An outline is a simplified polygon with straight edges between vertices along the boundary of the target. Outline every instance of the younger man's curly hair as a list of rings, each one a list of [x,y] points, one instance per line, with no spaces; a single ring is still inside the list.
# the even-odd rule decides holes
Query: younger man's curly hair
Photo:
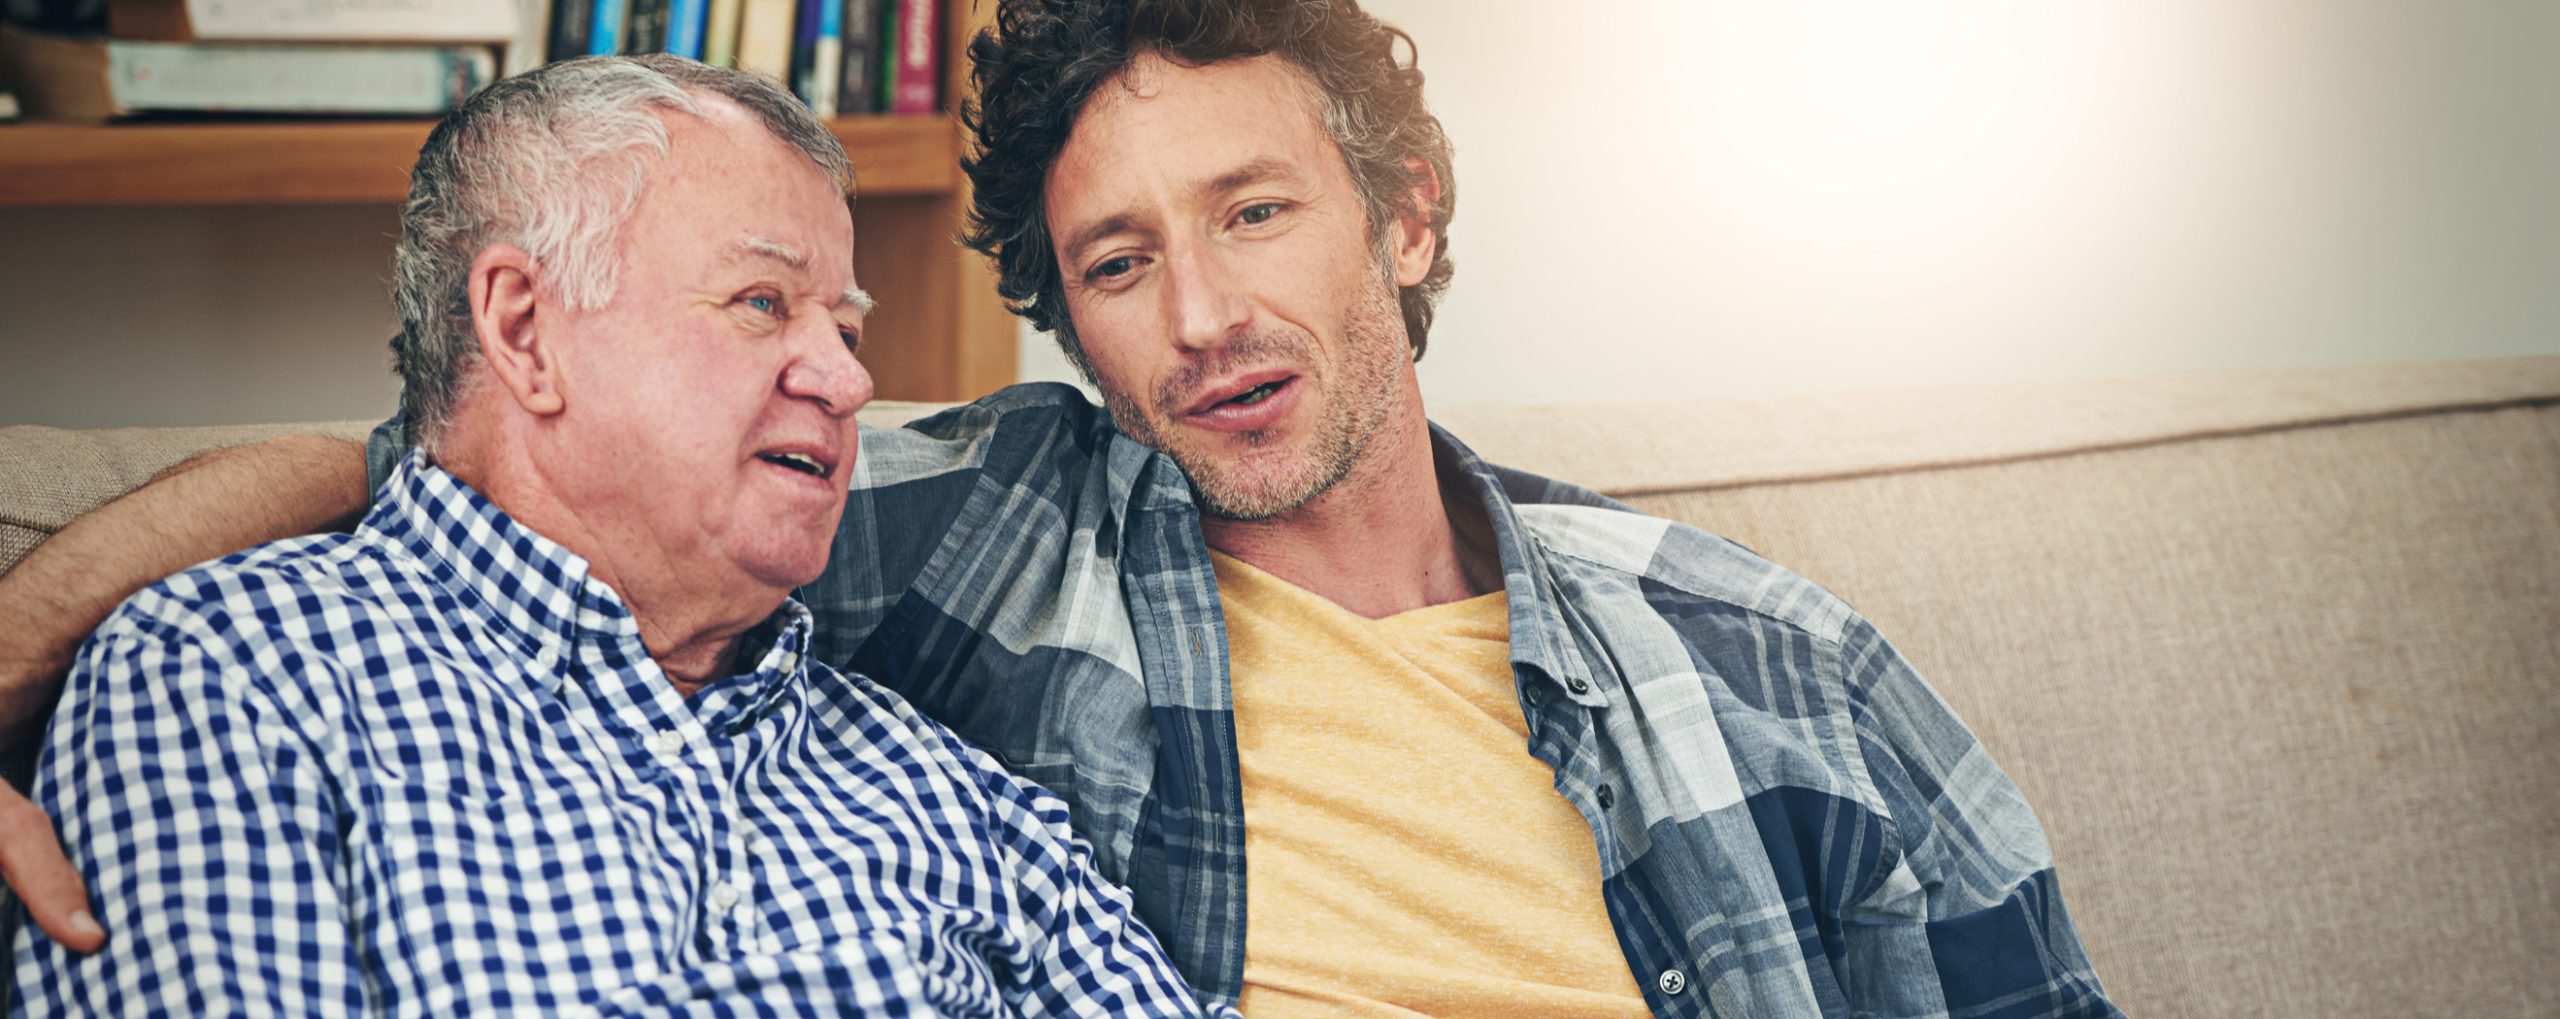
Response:
[[[972,153],[960,162],[974,185],[973,205],[961,241],[997,263],[999,293],[1037,328],[1054,334],[1073,362],[1091,374],[1065,305],[1063,282],[1045,217],[1044,186],[1081,110],[1096,89],[1150,50],[1190,67],[1275,53],[1310,73],[1324,94],[1323,125],[1338,147],[1361,196],[1373,236],[1382,238],[1400,213],[1419,212],[1436,240],[1435,258],[1422,281],[1400,289],[1399,300],[1414,358],[1421,358],[1435,304],[1453,275],[1446,231],[1456,203],[1450,142],[1422,99],[1423,76],[1413,59],[1398,61],[1395,43],[1416,54],[1411,38],[1361,11],[1354,0],[1001,0],[993,27],[978,34],[969,47],[977,96],[962,108],[962,122],[973,134]],[[1424,161],[1439,180],[1439,199],[1433,208],[1413,209],[1416,176],[1405,163],[1409,157]]]

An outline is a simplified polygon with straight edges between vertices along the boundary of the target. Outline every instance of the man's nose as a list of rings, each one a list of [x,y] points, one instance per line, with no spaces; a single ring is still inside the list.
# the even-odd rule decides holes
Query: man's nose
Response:
[[[1185,349],[1204,350],[1221,345],[1248,326],[1252,305],[1234,272],[1212,244],[1177,245],[1167,252],[1168,272],[1167,300],[1172,302],[1175,341]]]
[[[810,325],[792,330],[793,355],[779,381],[786,396],[814,401],[832,416],[842,418],[853,414],[874,397],[874,382],[840,335],[832,319],[816,316],[803,316]]]

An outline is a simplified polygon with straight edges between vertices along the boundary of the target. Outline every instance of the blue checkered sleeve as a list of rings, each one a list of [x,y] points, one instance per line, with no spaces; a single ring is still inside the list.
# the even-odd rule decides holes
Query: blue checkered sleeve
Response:
[[[992,833],[1013,868],[1015,902],[1042,936],[1028,946],[1036,955],[1026,969],[1040,975],[1021,1003],[1026,1015],[1124,1015],[1191,998],[1155,938],[1137,924],[1127,892],[1098,876],[1090,849],[1071,829],[1067,805],[1055,795],[1011,773],[985,752],[969,748],[966,753],[980,782],[990,795],[992,815],[1000,829]],[[1234,1016],[1233,1009],[1203,1003],[1211,1015]]]
[[[2024,796],[1947,704],[1865,619],[1850,616],[1837,646],[1860,750],[1889,820],[1882,833],[1904,865],[1851,911],[1862,921],[1847,927],[1847,987],[1857,1008],[1878,1015],[1951,1014],[1987,1018],[2121,1016],[2106,997],[2065,910],[2044,833]]]
[[[69,678],[34,785],[35,800],[54,817],[112,937],[96,956],[76,957],[29,927],[15,957],[24,1014],[157,1015],[237,1013],[271,1015],[351,1014],[368,1007],[335,876],[341,864],[331,780],[267,676],[323,666],[290,650],[243,638],[260,627],[217,605],[192,606],[156,588],[126,603],[85,647]],[[277,610],[255,578],[231,578],[233,604],[261,614]],[[170,580],[177,591],[211,584],[199,573]]]

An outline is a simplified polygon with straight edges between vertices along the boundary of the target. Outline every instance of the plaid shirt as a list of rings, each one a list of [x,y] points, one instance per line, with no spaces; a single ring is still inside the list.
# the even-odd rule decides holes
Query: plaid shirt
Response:
[[[35,795],[55,816],[115,935],[97,957],[73,958],[30,928],[15,957],[28,1013],[337,1015],[346,1014],[1158,1015],[1198,1012],[1158,944],[1130,919],[1125,893],[1097,877],[1059,799],[1018,779],[866,680],[810,663],[808,611],[789,603],[750,640],[755,667],[683,698],[649,657],[632,615],[576,556],[520,526],[449,474],[407,459],[357,533],[272,544],[176,576],[126,602],[81,652],[48,740]]]
[[[1440,454],[1468,478],[1496,534],[1508,593],[1515,679],[1531,735],[1527,750],[1555,769],[1557,790],[1591,823],[1602,867],[1600,889],[1637,982],[1658,1016],[1946,1016],[1988,1019],[2114,1015],[2063,908],[2044,834],[2021,795],[1944,703],[1868,624],[1820,588],[1705,532],[1643,516],[1582,489],[1491,466],[1435,428]],[[814,653],[890,681],[921,709],[1066,798],[1104,873],[1129,885],[1141,914],[1203,997],[1231,1004],[1240,992],[1246,947],[1244,828],[1222,609],[1189,483],[1169,459],[1119,433],[1101,411],[1067,386],[1018,386],[898,430],[865,430],[831,570],[801,595],[818,616]]]

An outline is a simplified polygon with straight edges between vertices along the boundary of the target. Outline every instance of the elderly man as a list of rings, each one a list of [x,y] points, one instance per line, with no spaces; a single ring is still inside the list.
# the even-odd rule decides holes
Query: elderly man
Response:
[[[1258,1014],[1781,1016],[2114,1016],[2063,908],[2049,847],[2030,808],[1975,739],[1877,631],[1829,593],[1719,538],[1637,515],[1584,491],[1488,465],[1426,419],[1414,371],[1450,269],[1446,240],[1455,194],[1447,139],[1423,102],[1410,41],[1345,0],[1005,0],[995,33],[976,39],[972,244],[995,259],[1001,290],[1087,369],[1107,408],[1062,387],[1018,387],[905,431],[871,432],[830,570],[808,589],[819,657],[894,679],[918,706],[1065,796],[1106,874],[1122,878],[1196,991]],[[101,537],[301,475],[347,481],[226,532],[268,535],[335,510],[358,491],[348,450],[280,445],[180,476],[96,521]],[[31,880],[39,918],[69,915],[77,888]],[[398,459],[389,430],[377,433],[376,473]]]
[[[573,1011],[789,1014],[1172,1014],[1197,1012],[1177,974],[1068,830],[1066,808],[870,683],[810,659],[810,614],[785,596],[824,568],[857,450],[853,416],[872,390],[853,352],[870,299],[854,285],[845,154],[789,95],[759,79],[667,58],[560,63],[485,91],[438,128],[419,157],[398,256],[399,359],[419,452],[401,461],[355,534],[273,544],[175,576],[126,602],[79,655],[38,781],[118,934],[100,954],[78,958],[44,937],[22,943],[16,962],[28,1014],[468,1015]]]

